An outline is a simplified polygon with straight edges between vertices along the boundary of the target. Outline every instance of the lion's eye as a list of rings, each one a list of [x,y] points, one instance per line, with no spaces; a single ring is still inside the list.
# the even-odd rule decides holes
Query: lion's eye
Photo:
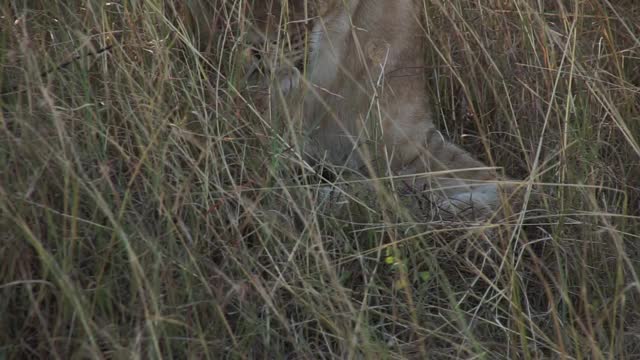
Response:
[[[262,57],[262,52],[256,48],[255,47],[251,47],[250,50],[251,57],[255,59],[257,61],[261,61]]]

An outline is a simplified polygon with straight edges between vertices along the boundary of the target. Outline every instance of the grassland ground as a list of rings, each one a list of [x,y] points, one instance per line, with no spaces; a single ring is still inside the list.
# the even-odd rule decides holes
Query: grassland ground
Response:
[[[340,216],[326,216],[316,199],[319,183],[290,151],[299,145],[288,124],[258,114],[242,84],[242,44],[250,0],[177,1],[7,0],[0,5],[0,359],[37,358],[339,358],[640,359],[640,3],[634,0],[497,1],[425,0],[425,32],[434,115],[444,135],[543,196],[500,222],[449,222],[418,218],[383,201],[378,209],[355,206]],[[81,54],[62,69],[56,66]],[[94,55],[99,49],[113,45],[109,51]]]

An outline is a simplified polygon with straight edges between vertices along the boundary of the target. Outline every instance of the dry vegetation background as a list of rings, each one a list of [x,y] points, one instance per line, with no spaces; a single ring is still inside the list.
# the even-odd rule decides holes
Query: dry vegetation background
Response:
[[[435,116],[442,131],[456,142],[546,196],[513,216],[495,224],[446,223],[414,218],[385,205],[377,209],[355,209],[367,221],[324,215],[314,200],[318,179],[300,176],[300,165],[287,155],[292,136],[255,113],[241,81],[240,59],[249,0],[176,1],[140,0],[6,0],[0,8],[0,358],[391,358],[640,359],[640,196],[640,3],[634,0],[425,0],[425,40],[430,44],[429,69]],[[42,73],[78,54],[86,55],[60,70]],[[98,56],[89,55],[109,44],[114,48]]]

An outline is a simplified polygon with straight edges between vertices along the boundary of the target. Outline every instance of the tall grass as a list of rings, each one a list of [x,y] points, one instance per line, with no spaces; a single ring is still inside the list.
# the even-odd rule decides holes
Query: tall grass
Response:
[[[385,208],[360,210],[367,220],[325,215],[316,200],[317,179],[299,176],[301,163],[287,154],[293,137],[256,113],[242,86],[240,59],[247,0],[177,1],[143,1],[13,0],[0,3],[0,323],[0,358],[477,358],[577,358],[616,359],[640,357],[640,285],[637,272],[640,256],[640,4],[633,0],[482,1],[428,0],[424,6],[434,111],[439,127],[453,140],[543,195],[518,215],[496,224],[443,224],[410,217]],[[64,68],[42,74],[78,54],[87,54]],[[115,47],[100,56],[88,55],[111,43]]]

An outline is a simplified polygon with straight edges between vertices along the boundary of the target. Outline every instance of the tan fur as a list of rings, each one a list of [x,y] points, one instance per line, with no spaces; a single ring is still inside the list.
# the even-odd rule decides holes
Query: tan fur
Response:
[[[482,183],[496,180],[496,174],[461,148],[445,140],[435,127],[431,119],[427,93],[425,41],[421,24],[422,0],[307,0],[290,0],[285,3],[266,0],[265,7],[254,12],[268,37],[274,35],[273,21],[281,19],[282,9],[287,8],[289,25],[296,24],[296,32],[306,31],[310,51],[305,76],[299,75],[296,70],[282,71],[293,66],[282,60],[275,84],[280,84],[285,95],[284,104],[294,121],[298,121],[306,134],[304,152],[314,161],[326,160],[331,163],[369,176],[431,174],[437,176],[416,176],[410,183],[416,191],[426,188],[437,188],[449,201],[447,207],[457,207],[456,201],[492,210],[498,203],[498,185]],[[269,22],[259,18],[272,13]]]

